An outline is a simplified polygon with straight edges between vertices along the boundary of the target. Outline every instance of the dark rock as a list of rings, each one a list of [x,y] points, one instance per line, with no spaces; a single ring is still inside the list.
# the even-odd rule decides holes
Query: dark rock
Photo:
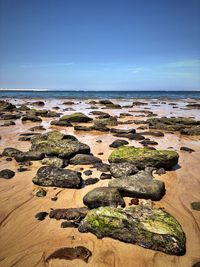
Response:
[[[57,199],[57,196],[53,197],[50,199],[53,201],[57,201],[58,197]]]
[[[22,122],[30,121],[35,122],[42,122],[42,119],[40,117],[28,115],[23,117],[22,116],[22,120],[21,118]]]
[[[149,208],[147,207],[139,205],[125,209],[110,207],[102,207],[90,210],[85,218],[79,225],[79,231],[85,233],[90,232],[94,234],[99,238],[108,237],[116,239],[141,246],[145,248],[161,251],[168,254],[179,255],[184,255],[186,250],[185,246],[186,244],[186,240],[185,235],[179,223],[168,213],[162,209]]]
[[[29,130],[32,131],[42,131],[46,130],[43,126],[39,125],[41,126],[35,126],[30,128]]]
[[[136,166],[137,168],[142,169],[149,166],[158,168],[162,168],[169,169],[176,165],[178,161],[179,156],[177,152],[168,150],[153,150],[146,148],[137,148],[128,146],[124,146],[118,148],[112,152],[108,159],[110,163],[114,163],[129,162]]]
[[[21,153],[21,151],[15,148],[9,147],[8,147],[4,149],[2,155],[4,156],[13,157],[20,153]]]
[[[98,140],[95,142],[99,143],[102,143],[102,140]]]
[[[46,104],[42,101],[33,101],[35,102],[30,102],[27,104],[39,106],[43,106]]]
[[[29,151],[25,152],[22,152],[15,155],[15,159],[17,162],[32,161],[42,160],[45,156],[44,153],[36,151]]]
[[[145,146],[152,145],[157,145],[159,144],[155,141],[149,140],[144,140],[140,142],[141,144]]]
[[[196,150],[190,149],[192,148],[184,147],[184,146],[180,148],[180,150],[185,151],[191,153],[195,151]]]
[[[117,148],[121,146],[123,146],[129,144],[129,142],[125,140],[118,139],[114,141],[113,142],[113,143],[109,145],[110,147]]]
[[[91,170],[87,170],[83,172],[86,176],[88,176],[92,175],[92,171]]]
[[[50,212],[49,215],[50,218],[53,218],[57,220],[63,219],[68,220],[72,220],[76,222],[80,222],[87,214],[88,212],[88,208],[86,207],[80,207],[82,208],[77,208],[59,209],[55,209]]]
[[[45,197],[47,193],[47,191],[42,188],[41,188],[35,192],[35,195],[38,197]]]
[[[114,187],[118,189],[121,195],[128,197],[139,198],[149,199],[154,200],[160,200],[164,194],[165,192],[165,185],[162,181],[154,179],[150,171],[140,171],[134,175],[133,175],[127,177],[123,177],[119,179],[115,179],[109,182],[109,187]]]
[[[15,120],[20,118],[20,115],[16,114],[5,114],[1,115],[0,119],[3,120]]]
[[[5,111],[11,111],[17,108],[16,107],[16,106],[6,101],[0,100],[0,112]]]
[[[137,167],[133,164],[128,162],[123,162],[119,163],[111,163],[110,167],[110,171],[113,177],[118,178],[125,176],[129,176],[134,174],[138,172],[138,171]]]
[[[34,184],[42,186],[52,187],[54,186],[64,188],[80,188],[82,184],[82,180],[81,173],[74,171],[66,169],[58,168],[50,166],[45,166],[40,168],[39,168],[36,175],[32,180]]]
[[[135,101],[131,104],[134,106],[147,105],[149,104],[145,102]]]
[[[18,172],[22,172],[30,170],[26,167],[20,166],[17,170]]]
[[[56,157],[47,157],[49,158],[45,158],[42,160],[42,164],[45,165],[56,167],[61,168],[64,166],[64,160],[60,158]]]
[[[134,129],[127,129],[129,130],[122,129],[118,129],[112,128],[111,127],[110,132],[120,134],[125,134],[134,133],[137,131]]]
[[[108,179],[112,179],[112,177],[110,173],[103,173],[100,175],[100,179],[103,180]]]
[[[48,214],[47,212],[40,212],[36,214],[35,217],[36,219],[41,221],[45,219]]]
[[[84,183],[86,185],[97,184],[95,183],[99,182],[99,179],[97,178],[89,178],[85,180]]]
[[[9,179],[13,178],[15,176],[15,172],[11,170],[7,169],[4,169],[0,171],[0,178]]]
[[[3,127],[15,125],[15,122],[13,121],[6,121],[2,123],[0,123],[0,127]]]
[[[6,161],[12,161],[14,159],[10,158],[6,158]]]
[[[66,120],[64,121],[75,122],[87,122],[92,121],[92,118],[89,117],[82,113],[78,112],[76,113],[74,113],[69,115],[65,115],[60,118],[61,121]]]
[[[71,221],[65,221],[61,223],[61,228],[76,228],[80,225],[78,223]]]
[[[200,261],[198,262],[196,262],[196,263],[191,266],[193,267],[200,267]]]
[[[192,202],[191,205],[191,207],[193,210],[200,211],[200,202]]]
[[[120,195],[118,190],[114,188],[104,187],[98,187],[100,188],[96,188],[86,194],[83,199],[83,203],[91,209],[96,208],[102,206],[112,206],[117,207],[118,205],[123,206],[125,206],[125,203],[123,199]]]
[[[164,135],[164,133],[159,131],[147,131],[140,133],[145,136],[146,135],[148,135],[158,137],[163,137]]]
[[[77,154],[72,158],[70,160],[70,164],[79,165],[86,165],[91,164],[100,163],[103,161],[99,158],[95,157],[92,155],[81,154]]]
[[[131,200],[129,204],[130,205],[138,205],[139,203],[139,199],[135,198],[131,199]]]
[[[200,104],[199,103],[196,103],[192,104],[188,104],[185,106],[191,109],[200,109]]]
[[[52,125],[61,126],[68,126],[66,127],[71,126],[73,125],[68,121],[64,120],[63,120],[53,120],[53,122],[52,120],[50,124]]]
[[[109,164],[101,163],[97,163],[93,165],[94,167],[95,168],[99,171],[103,172],[107,172],[110,171],[110,165]]]
[[[86,247],[80,246],[78,246],[73,248],[67,247],[61,248],[55,251],[51,254],[49,255],[45,261],[47,262],[52,259],[61,259],[69,260],[80,259],[87,263],[89,258],[92,254],[92,252],[88,249]]]

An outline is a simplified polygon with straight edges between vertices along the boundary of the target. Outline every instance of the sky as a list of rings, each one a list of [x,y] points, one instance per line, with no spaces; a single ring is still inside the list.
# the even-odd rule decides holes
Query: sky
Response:
[[[200,0],[16,0],[0,0],[0,88],[35,88],[93,90],[200,90]]]

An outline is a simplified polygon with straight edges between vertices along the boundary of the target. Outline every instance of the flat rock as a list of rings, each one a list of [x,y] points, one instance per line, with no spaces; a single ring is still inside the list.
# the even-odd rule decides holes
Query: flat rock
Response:
[[[110,167],[110,171],[113,177],[118,178],[126,176],[129,176],[134,174],[138,172],[138,171],[137,167],[133,164],[129,162],[123,162],[119,163],[111,163]]]
[[[100,188],[96,188],[86,194],[83,199],[83,203],[91,209],[96,208],[102,206],[112,206],[117,207],[118,205],[123,206],[126,204],[116,188],[102,187],[98,187]]]
[[[121,146],[127,145],[130,143],[128,141],[120,139],[118,139],[114,141],[113,140],[112,144],[109,145],[110,147],[117,148]]]
[[[65,115],[60,118],[61,121],[66,120],[64,121],[73,122],[87,122],[92,121],[92,118],[89,117],[82,113],[78,112],[76,113],[74,113],[69,115]]]
[[[88,211],[89,211],[87,207],[80,207],[82,208],[77,208],[59,209],[55,209],[50,212],[49,215],[50,218],[53,218],[57,220],[63,219],[66,220],[72,220],[77,222],[81,220],[87,215]]]
[[[125,209],[110,207],[102,207],[90,210],[87,215],[80,224],[78,230],[85,233],[90,232],[94,234],[99,238],[108,237],[129,243],[135,244],[146,248],[164,252],[164,253],[176,255],[184,255],[186,250],[186,237],[180,225],[174,217],[173,217],[163,209],[148,208],[148,207],[138,205],[138,206]]]
[[[79,165],[86,165],[90,164],[101,163],[102,161],[101,159],[96,157],[92,155],[82,154],[77,154],[72,158],[70,160],[70,164]]]
[[[81,173],[79,172],[74,171],[66,169],[59,168],[50,166],[44,166],[39,168],[36,174],[36,175],[32,180],[34,184],[42,186],[51,187],[70,188],[80,188],[82,184],[82,180]]]
[[[114,163],[129,162],[136,166],[137,168],[142,169],[149,166],[159,168],[163,167],[161,168],[169,169],[176,165],[178,161],[179,156],[177,152],[170,150],[153,150],[146,148],[137,148],[130,146],[124,146],[118,148],[112,152],[108,159],[110,163]]]
[[[182,146],[181,148],[180,146],[180,150],[185,151],[191,153],[195,151],[196,150],[190,149],[192,148]]]
[[[61,168],[64,166],[64,160],[60,158],[56,157],[46,157],[48,158],[44,158],[42,161],[42,164],[45,165],[52,166],[56,167]]]
[[[2,155],[5,156],[9,157],[13,157],[22,152],[22,151],[19,150],[15,148],[9,147],[8,147],[4,149]]]
[[[35,217],[36,219],[41,221],[45,219],[48,214],[47,212],[40,212],[36,214]]]
[[[153,178],[151,172],[147,171],[140,171],[134,175],[129,176],[118,179],[111,180],[108,185],[113,188],[114,187],[118,189],[121,195],[128,197],[137,198],[141,198],[155,200],[160,200],[164,194],[165,192],[165,186],[164,182],[161,181]]]
[[[191,205],[192,209],[198,211],[200,211],[200,201],[198,202],[192,202]]]
[[[26,152],[22,152],[15,155],[15,157],[14,157],[17,162],[32,161],[42,160],[45,156],[44,153],[37,151],[28,151]]]

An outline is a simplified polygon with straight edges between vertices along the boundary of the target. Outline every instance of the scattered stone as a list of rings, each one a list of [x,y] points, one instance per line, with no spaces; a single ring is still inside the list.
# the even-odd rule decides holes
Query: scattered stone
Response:
[[[9,157],[10,158],[6,158],[6,161],[12,161],[13,159]]]
[[[53,122],[52,120],[50,124],[52,125],[61,126],[65,126],[69,127],[73,125],[68,121],[66,120],[53,120]]]
[[[86,185],[97,184],[95,183],[99,182],[99,179],[97,178],[89,178],[85,180],[84,183]]]
[[[47,212],[40,212],[36,214],[35,217],[36,219],[41,221],[45,219],[48,214]]]
[[[23,117],[22,116],[22,120],[21,118],[22,122],[30,121],[33,122],[42,122],[42,119],[40,117],[28,115]]]
[[[44,166],[39,168],[36,174],[36,176],[32,179],[33,183],[37,185],[51,187],[70,188],[80,188],[82,184],[82,180],[81,173],[79,172],[74,171],[66,169],[59,168],[51,166]]]
[[[191,207],[193,210],[200,211],[200,202],[192,202],[191,205]]]
[[[102,187],[98,187],[100,188],[96,188],[86,194],[83,199],[83,203],[91,209],[96,208],[102,206],[112,206],[117,207],[118,205],[123,206],[125,206],[125,203],[119,192],[116,188]]]
[[[1,122],[0,127],[3,127],[15,125],[15,122],[13,121],[6,121],[2,123]]]
[[[42,160],[45,156],[44,153],[37,151],[28,151],[26,152],[21,152],[15,155],[15,157],[14,157],[17,162],[32,161]]]
[[[110,171],[113,177],[118,178],[125,176],[126,176],[126,177],[134,174],[138,172],[138,171],[137,167],[133,164],[128,162],[122,162],[120,163],[111,163],[110,167]]]
[[[164,133],[160,131],[147,131],[140,133],[143,135],[148,135],[158,137],[163,137],[164,135]]]
[[[64,162],[63,159],[56,157],[48,157],[46,158],[45,158],[41,161],[43,165],[46,165],[55,167],[62,168],[64,166]]]
[[[4,149],[2,154],[3,156],[14,157],[20,153],[23,152],[15,148],[9,147],[8,147]]]
[[[96,157],[92,155],[81,154],[77,154],[72,158],[70,160],[70,164],[79,165],[86,165],[90,164],[101,163],[102,161],[101,159]]]
[[[129,144],[129,142],[125,140],[120,139],[116,139],[118,140],[113,141],[113,143],[109,145],[110,147],[117,148],[121,146],[123,146]]]
[[[0,112],[5,111],[11,111],[17,108],[16,107],[16,106],[6,101],[0,100]]]
[[[73,248],[67,247],[61,248],[57,250],[48,256],[46,260],[45,261],[47,262],[52,259],[62,259],[69,260],[80,259],[87,263],[89,258],[92,254],[92,252],[88,249],[85,247],[82,246],[78,246]]]
[[[80,222],[87,214],[88,212],[88,208],[86,207],[80,207],[82,208],[77,208],[59,209],[55,209],[50,212],[49,215],[50,218],[53,218],[57,220],[63,219],[68,220],[72,220],[76,222]]]
[[[139,203],[139,199],[135,198],[132,198],[129,204],[130,205],[138,205]]]
[[[159,144],[155,141],[144,139],[146,140],[144,140],[140,142],[143,146],[153,145],[157,145]]]
[[[195,151],[196,150],[190,149],[192,148],[184,147],[184,146],[180,148],[180,150],[185,151],[191,153]]]
[[[38,197],[45,197],[47,193],[47,191],[42,188],[39,189],[35,191],[35,195]]]
[[[121,129],[111,128],[110,131],[111,133],[124,134],[134,133],[137,131],[134,129],[127,129],[129,130]]]
[[[61,121],[66,120],[64,121],[75,122],[87,122],[92,121],[92,118],[89,117],[82,113],[78,112],[76,113],[74,113],[69,115],[65,115],[60,118]]]
[[[92,175],[92,171],[91,170],[87,170],[83,172],[86,176],[88,176]]]
[[[99,143],[102,143],[102,140],[98,140],[95,142]]]
[[[15,172],[9,169],[4,169],[0,171],[0,178],[9,179],[13,178],[15,176]]]
[[[118,179],[111,180],[108,185],[112,188],[114,187],[118,189],[121,195],[128,197],[139,198],[149,199],[154,200],[160,200],[163,196],[165,192],[165,185],[162,181],[154,179],[150,171],[140,171],[134,175],[129,176]]]
[[[186,107],[193,109],[200,109],[200,104],[198,103],[194,103],[192,104],[187,104]]]
[[[41,126],[35,126],[30,128],[29,130],[32,131],[42,131],[46,130],[43,126],[39,125]]]
[[[50,199],[53,201],[57,201],[58,198],[59,197],[55,196]]]
[[[110,173],[103,173],[100,175],[100,179],[103,180],[108,179],[112,179],[112,177]]]
[[[77,228],[79,224],[75,222],[71,221],[65,221],[61,223],[61,228]]]
[[[21,166],[16,170],[19,172],[24,172],[30,170],[26,167]]]
[[[110,163],[114,163],[129,162],[136,166],[137,168],[142,169],[149,166],[159,168],[164,167],[162,168],[168,169],[172,168],[174,166],[178,163],[178,160],[179,156],[177,152],[168,150],[153,150],[146,148],[137,148],[129,146],[124,146],[118,148],[112,152],[108,159]]]
[[[155,174],[161,175],[166,173],[165,169],[164,168],[160,168],[156,170]]]
[[[105,163],[97,163],[92,166],[98,170],[98,171],[103,172],[109,172],[110,170],[110,165]]]
[[[27,103],[27,104],[39,106],[43,106],[46,104],[42,101],[34,101],[36,102],[31,102]]]
[[[79,225],[79,231],[85,233],[90,232],[94,234],[99,238],[108,237],[116,239],[141,246],[145,248],[161,251],[168,254],[179,255],[184,255],[186,250],[186,240],[185,235],[179,223],[168,213],[162,209],[149,208],[147,207],[138,205],[137,207],[130,207],[125,209],[110,207],[102,207],[90,210],[85,218]]]

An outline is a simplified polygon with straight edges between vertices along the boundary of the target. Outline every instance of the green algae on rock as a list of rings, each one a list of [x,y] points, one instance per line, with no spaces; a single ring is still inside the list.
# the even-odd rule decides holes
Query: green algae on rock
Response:
[[[164,253],[176,255],[184,255],[186,250],[185,246],[186,240],[185,235],[179,223],[168,213],[162,209],[151,208],[139,205],[141,206],[124,209],[111,207],[101,207],[96,209],[90,210],[84,219],[83,219],[78,228],[80,232],[90,232],[96,235],[98,238],[109,237],[125,242],[135,244],[146,248],[164,252]]]
[[[130,146],[122,146],[112,152],[108,159],[110,163],[114,163],[129,162],[135,165],[137,168],[142,169],[149,166],[154,167],[160,168],[162,167],[168,169],[169,169],[178,163],[178,160],[179,156],[177,152],[168,150],[151,150],[147,148],[137,148]]]
[[[74,122],[87,122],[92,121],[92,118],[91,118],[80,112],[77,112],[69,115],[65,115],[60,118],[60,121],[65,120],[65,121]]]

